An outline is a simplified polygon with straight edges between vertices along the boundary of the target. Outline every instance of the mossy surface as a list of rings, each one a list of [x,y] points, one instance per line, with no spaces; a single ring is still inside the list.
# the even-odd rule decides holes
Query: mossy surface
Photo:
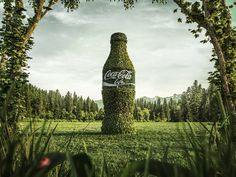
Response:
[[[114,88],[116,89],[111,88],[107,88],[102,91],[105,113],[105,117],[103,121],[102,130],[103,133],[112,133],[110,134],[117,133],[131,133],[133,130],[132,125],[133,127],[134,117],[133,119],[134,101],[135,93],[134,89],[126,88]]]
[[[126,133],[131,133],[133,130],[133,120],[134,122],[133,113],[134,108],[135,88],[135,70],[133,65],[128,55],[126,44],[127,40],[126,36],[122,33],[116,33],[111,36],[111,50],[107,60],[104,65],[103,70],[103,88],[102,93],[105,113],[105,117],[103,121],[102,128],[102,132],[107,134]],[[106,78],[106,75],[111,76]],[[114,74],[107,74],[109,72]]]

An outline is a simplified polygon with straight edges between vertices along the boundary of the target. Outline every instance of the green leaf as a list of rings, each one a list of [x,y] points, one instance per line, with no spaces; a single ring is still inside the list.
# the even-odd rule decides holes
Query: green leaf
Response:
[[[53,152],[54,153],[50,153],[46,155],[41,158],[40,159],[38,162],[37,169],[32,173],[37,175],[34,175],[34,177],[40,177],[45,175],[55,167],[60,164],[64,162],[66,159],[66,155],[65,153],[61,153]]]
[[[197,38],[199,37],[199,34],[194,34],[194,37]]]
[[[159,162],[161,161],[151,159],[150,161],[149,159],[148,174],[149,174],[160,177],[176,177],[177,174],[181,174],[181,177],[188,177],[193,176],[190,170],[184,167],[168,163],[164,162]],[[133,176],[137,173],[144,173],[145,171],[146,164],[146,160],[143,160],[139,161],[135,161],[128,164],[125,169],[122,170],[119,176],[120,177],[128,177]]]
[[[204,44],[208,42],[208,40],[204,39],[204,40],[199,41]]]
[[[71,170],[72,174],[76,177],[94,177],[95,175],[94,166],[92,161],[89,155],[85,153],[82,153],[69,157],[70,162],[72,167]]]
[[[54,10],[52,8],[44,6],[43,9],[49,10],[47,11]]]

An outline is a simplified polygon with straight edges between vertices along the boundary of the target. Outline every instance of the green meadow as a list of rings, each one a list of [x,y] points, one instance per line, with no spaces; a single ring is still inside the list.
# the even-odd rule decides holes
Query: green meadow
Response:
[[[56,127],[52,140],[49,147],[50,151],[67,151],[76,154],[80,152],[85,152],[89,153],[96,164],[98,168],[102,166],[104,159],[110,168],[114,173],[131,161],[135,160],[146,159],[148,152],[150,151],[153,159],[163,160],[164,159],[171,163],[186,165],[184,149],[189,147],[188,134],[195,132],[199,137],[206,136],[206,132],[200,123],[182,123],[160,122],[136,122],[135,125],[136,131],[134,134],[118,135],[107,135],[101,134],[101,122],[56,122],[46,123],[46,128],[50,127],[52,128]],[[36,122],[33,127],[36,129],[43,127],[43,122]],[[23,128],[27,127],[28,122],[21,122],[20,125]],[[205,126],[210,127],[206,122]]]

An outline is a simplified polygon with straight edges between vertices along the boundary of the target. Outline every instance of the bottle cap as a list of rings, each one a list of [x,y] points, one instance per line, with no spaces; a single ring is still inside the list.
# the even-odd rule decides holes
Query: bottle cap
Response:
[[[111,35],[111,42],[110,40],[111,43],[119,41],[123,41],[123,42],[127,43],[127,38],[125,34],[120,32],[118,32]]]

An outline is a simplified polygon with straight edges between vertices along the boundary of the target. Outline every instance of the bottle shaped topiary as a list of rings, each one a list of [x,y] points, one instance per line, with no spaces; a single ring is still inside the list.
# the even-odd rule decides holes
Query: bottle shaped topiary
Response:
[[[127,48],[126,43],[127,45],[127,36],[123,33],[114,33],[111,37],[111,48],[109,56],[104,65],[103,70],[103,79],[102,94],[104,106],[105,116],[102,123],[102,132],[106,134],[131,133],[133,130],[133,126],[134,120],[133,116],[135,93],[135,70],[133,65],[128,55]]]

